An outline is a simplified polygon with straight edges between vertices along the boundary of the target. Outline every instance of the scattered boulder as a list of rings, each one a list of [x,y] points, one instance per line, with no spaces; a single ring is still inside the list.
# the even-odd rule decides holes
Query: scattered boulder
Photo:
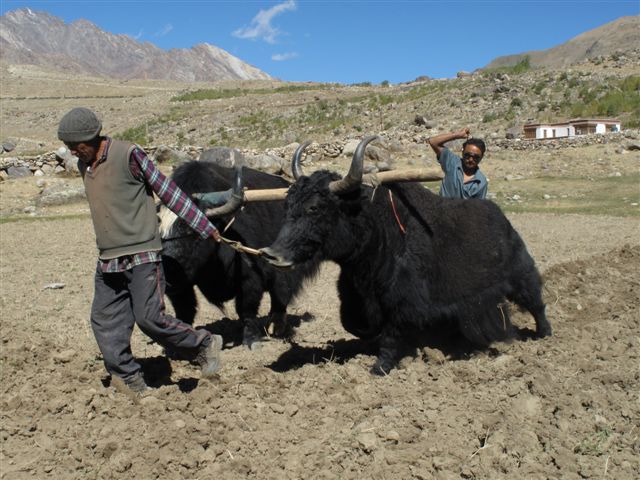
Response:
[[[278,155],[284,158],[291,159],[294,153],[300,145],[298,142],[293,142],[288,144],[280,149]],[[302,163],[304,164],[306,160],[314,150],[313,149],[313,144],[308,146],[304,153],[302,157]],[[270,154],[273,152],[268,152],[266,153]]]
[[[387,171],[391,170],[391,165],[387,162],[377,162],[376,165],[377,170],[380,171]]]
[[[261,154],[257,155],[248,155],[244,157],[244,165],[248,167],[263,171],[269,173],[278,174],[282,172],[284,168],[284,159],[266,154]]]
[[[323,156],[330,158],[336,158],[341,154],[342,150],[340,147],[334,144],[327,144],[323,146],[322,150]]]
[[[433,129],[435,125],[433,121],[429,120],[425,116],[421,114],[417,114],[414,119],[414,124],[420,126],[422,126],[427,129]]]
[[[396,139],[388,138],[386,138],[384,144],[385,142],[385,148],[390,152],[401,152],[404,150],[403,145],[401,142]]]
[[[50,181],[43,189],[40,195],[36,200],[36,206],[43,206],[62,205],[79,201],[85,198],[84,186],[74,186],[63,180]]]
[[[372,173],[376,173],[379,171],[377,167],[372,164],[365,162],[363,166],[363,173],[366,174]]]
[[[377,164],[385,163],[388,167],[392,162],[391,157],[387,150],[378,146],[372,145],[368,146],[365,152],[365,157]]]
[[[2,152],[10,152],[14,150],[16,145],[12,142],[7,141],[2,143]]]
[[[231,168],[237,165],[244,165],[244,155],[237,149],[226,147],[213,147],[213,148],[205,150],[200,154],[199,160],[202,161],[212,162],[222,166]]]
[[[24,177],[32,175],[31,168],[24,166],[10,166],[6,171],[9,178],[17,178]]]
[[[78,162],[78,158],[72,154],[66,147],[60,147],[56,152],[56,157],[61,161],[65,171],[72,175],[76,176],[80,175],[77,162]]]
[[[355,152],[357,147],[361,140],[359,139],[350,139],[344,145],[342,150],[342,154],[348,157],[352,157]],[[369,150],[370,146],[366,149]]]
[[[151,157],[155,164],[161,164],[171,163],[176,164],[180,164],[185,162],[191,160],[191,158],[188,153],[183,151],[177,150],[167,146],[162,145],[157,147],[152,157]]]

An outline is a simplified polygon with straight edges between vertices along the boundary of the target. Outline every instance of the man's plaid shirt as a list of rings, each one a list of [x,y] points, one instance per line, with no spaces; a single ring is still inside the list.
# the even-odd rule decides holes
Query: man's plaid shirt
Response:
[[[148,157],[142,149],[136,146],[130,155],[129,164],[132,175],[136,178],[150,186],[153,191],[159,198],[162,203],[183,220],[197,233],[203,238],[207,238],[211,236],[215,228],[206,217],[189,198],[186,194],[181,191],[174,182],[163,174]],[[101,271],[107,273],[122,272],[144,263],[158,262],[161,258],[159,251],[148,251],[132,255],[128,255],[108,260],[99,260]],[[103,154],[97,164],[106,161],[109,148],[111,144],[111,138],[107,137],[107,144]]]

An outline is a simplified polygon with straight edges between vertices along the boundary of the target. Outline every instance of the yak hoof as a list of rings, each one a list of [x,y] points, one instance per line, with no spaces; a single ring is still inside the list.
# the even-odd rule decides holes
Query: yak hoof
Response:
[[[286,313],[280,312],[275,313],[271,313],[267,330],[268,335],[279,338],[286,338],[291,336],[292,330],[287,319]]]
[[[275,326],[273,334],[273,337],[280,339],[289,340],[293,337],[295,332],[293,327],[287,323],[283,324],[285,325]]]
[[[243,345],[248,349],[252,351],[254,351],[258,350],[261,346],[261,342],[259,337],[249,337],[245,336],[243,340]]]
[[[394,367],[390,365],[387,365],[383,362],[377,361],[371,369],[370,371],[372,375],[378,376],[380,377],[388,375],[391,370]]]
[[[259,327],[253,322],[247,322],[243,330],[243,345],[250,350],[255,350],[258,348],[260,341],[263,337],[263,333]]]
[[[285,323],[273,323],[272,326],[272,330],[271,335],[279,338],[283,338],[289,336],[290,334],[290,329],[288,323],[284,322]]]
[[[553,335],[552,334],[552,329],[550,325],[547,325],[543,327],[536,330],[536,335],[538,338],[542,338]]]

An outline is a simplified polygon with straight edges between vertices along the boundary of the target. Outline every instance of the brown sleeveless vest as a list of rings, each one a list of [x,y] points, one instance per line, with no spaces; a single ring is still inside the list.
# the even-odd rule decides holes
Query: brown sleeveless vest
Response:
[[[106,161],[100,163],[94,171],[86,170],[83,176],[84,184],[93,222],[100,259],[106,260],[143,252],[162,249],[153,193],[145,183],[133,177],[129,167],[129,157],[135,145],[128,142],[112,140],[109,149]]]

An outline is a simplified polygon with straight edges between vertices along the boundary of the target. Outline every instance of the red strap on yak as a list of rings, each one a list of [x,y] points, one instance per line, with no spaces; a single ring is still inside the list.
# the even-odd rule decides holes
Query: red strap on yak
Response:
[[[403,226],[401,222],[394,203],[392,192],[393,191],[389,190],[389,197],[392,208],[396,221],[398,224],[400,229],[403,234],[406,234],[406,230],[404,226]]]

